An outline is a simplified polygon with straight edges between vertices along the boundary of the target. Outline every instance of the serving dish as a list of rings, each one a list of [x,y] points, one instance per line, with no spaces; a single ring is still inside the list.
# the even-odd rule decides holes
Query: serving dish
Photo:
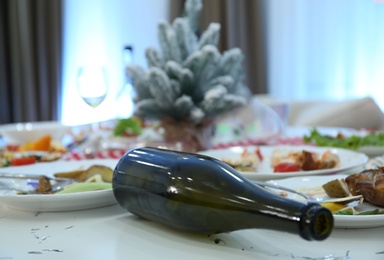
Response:
[[[346,177],[346,175],[339,175],[328,176],[315,176],[297,177],[278,180],[273,180],[269,182],[302,192],[304,190],[309,193],[312,190],[319,190],[319,187],[328,182],[335,179],[341,179]],[[336,228],[372,228],[377,227],[384,226],[384,214],[379,214],[375,215],[334,215],[335,225]],[[384,208],[373,205],[369,203],[364,202],[358,206],[358,211],[366,211],[375,209],[379,209],[384,210]],[[289,193],[288,197],[293,199],[302,200],[301,196]],[[325,192],[322,194],[318,193],[316,196],[322,197],[326,197]]]
[[[2,136],[7,144],[22,144],[34,141],[45,135],[51,135],[53,141],[54,140],[60,141],[64,136],[70,129],[70,127],[56,121],[45,121],[43,122],[28,122],[22,123],[6,124],[0,125],[0,136]]]
[[[279,146],[239,146],[222,149],[216,149],[199,152],[201,154],[207,155],[221,160],[228,158],[234,159],[240,157],[246,147],[250,152],[259,149],[263,157],[263,159],[258,168],[257,171],[251,171],[241,172],[242,174],[251,179],[266,180],[277,179],[300,176],[319,175],[325,175],[350,172],[351,173],[355,173],[363,170],[368,160],[367,155],[354,151],[338,148],[325,147],[301,146],[277,145]],[[300,151],[305,150],[322,154],[328,150],[337,155],[340,160],[340,165],[337,167],[329,169],[306,171],[300,171],[280,173],[274,173],[271,167],[272,152],[277,149],[281,149],[289,151]]]
[[[42,194],[20,195],[14,194],[16,193],[3,188],[12,187],[20,189],[28,189],[28,180],[0,179],[0,204],[2,203],[11,208],[25,211],[42,212],[52,212],[87,209],[101,207],[115,204],[117,203],[111,189],[64,194]],[[10,167],[2,169],[2,172],[12,174],[43,174],[52,178],[55,173],[69,171],[84,168],[84,169],[96,164],[100,165],[104,165],[113,169],[119,160],[114,159],[95,159],[93,160],[69,161],[60,161],[29,165],[17,167]]]

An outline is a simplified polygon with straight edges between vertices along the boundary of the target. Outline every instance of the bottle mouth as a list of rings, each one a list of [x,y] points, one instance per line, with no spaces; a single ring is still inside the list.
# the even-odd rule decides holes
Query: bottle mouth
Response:
[[[304,215],[302,220],[302,237],[307,240],[315,240],[320,241],[324,240],[329,237],[333,229],[334,223],[333,215],[331,211],[324,207],[318,204],[309,204],[305,214]]]

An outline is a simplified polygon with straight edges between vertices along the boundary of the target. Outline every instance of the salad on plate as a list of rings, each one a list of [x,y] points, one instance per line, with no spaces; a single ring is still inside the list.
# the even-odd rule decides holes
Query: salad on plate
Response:
[[[342,148],[360,151],[365,153],[369,156],[381,155],[384,154],[384,132],[371,131],[365,130],[359,130],[347,129],[350,131],[344,131],[340,130],[335,134],[330,134],[320,129],[314,128],[309,133],[304,135],[303,139],[304,143],[308,144],[311,143],[317,146],[321,146]]]

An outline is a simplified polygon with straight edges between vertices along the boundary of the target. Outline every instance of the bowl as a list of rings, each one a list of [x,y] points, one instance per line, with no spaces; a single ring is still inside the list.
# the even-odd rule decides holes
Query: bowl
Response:
[[[282,121],[283,127],[283,128],[287,127],[289,122],[290,108],[290,102],[287,100],[279,98],[274,97],[270,95],[264,95],[260,94],[258,95],[254,95],[253,98],[254,99],[259,102],[264,104],[271,108],[278,114]]]
[[[59,122],[53,121],[44,121],[42,122],[28,122],[22,123],[6,124],[0,125],[0,136],[4,138],[6,143],[11,144],[22,144],[35,141],[43,136],[48,134],[51,135],[53,141],[54,140],[61,141],[65,134],[69,132],[70,127],[63,124]]]

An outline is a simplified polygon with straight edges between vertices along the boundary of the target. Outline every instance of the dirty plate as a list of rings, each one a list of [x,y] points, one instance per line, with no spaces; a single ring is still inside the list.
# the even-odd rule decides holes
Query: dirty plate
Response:
[[[13,187],[21,189],[28,189],[29,180],[0,179],[0,204],[2,203],[11,208],[25,211],[42,212],[51,212],[77,210],[87,209],[101,207],[116,204],[116,201],[112,189],[82,192],[66,194],[44,194],[22,195],[18,195],[13,192],[3,189],[9,187]],[[52,177],[54,173],[61,172],[70,171],[78,169],[85,169],[95,164],[108,166],[113,169],[119,160],[112,159],[97,159],[93,160],[69,161],[60,161],[16,167],[12,167],[1,169],[5,173],[30,174],[34,175],[39,174],[43,174]]]
[[[321,194],[317,192],[322,185],[332,180],[344,178],[347,176],[343,175],[335,175],[333,176],[318,176],[298,177],[279,180],[275,180],[271,181],[272,183],[296,190],[302,192],[307,193],[311,193],[311,190],[316,192],[318,197],[323,197],[325,193]],[[334,215],[335,225],[336,228],[370,228],[384,226],[384,214],[378,214],[376,215]],[[366,202],[358,206],[358,210],[362,212],[363,211],[378,209],[384,210],[384,208],[376,206]],[[289,196],[294,199],[296,198],[301,199],[298,195],[290,194]]]
[[[369,158],[363,153],[357,152],[345,149],[328,147],[302,146],[295,146],[281,145],[279,146],[240,146],[223,149],[218,149],[203,151],[199,153],[210,156],[220,160],[225,159],[234,159],[239,158],[246,147],[251,152],[259,148],[264,159],[256,170],[251,172],[240,172],[245,176],[251,179],[266,180],[286,178],[291,177],[315,175],[325,175],[350,172],[358,172],[363,170]],[[300,151],[305,150],[322,154],[328,150],[339,156],[340,161],[340,165],[334,168],[317,170],[292,172],[278,173],[274,173],[271,167],[271,163],[273,151],[277,149],[291,151]]]

